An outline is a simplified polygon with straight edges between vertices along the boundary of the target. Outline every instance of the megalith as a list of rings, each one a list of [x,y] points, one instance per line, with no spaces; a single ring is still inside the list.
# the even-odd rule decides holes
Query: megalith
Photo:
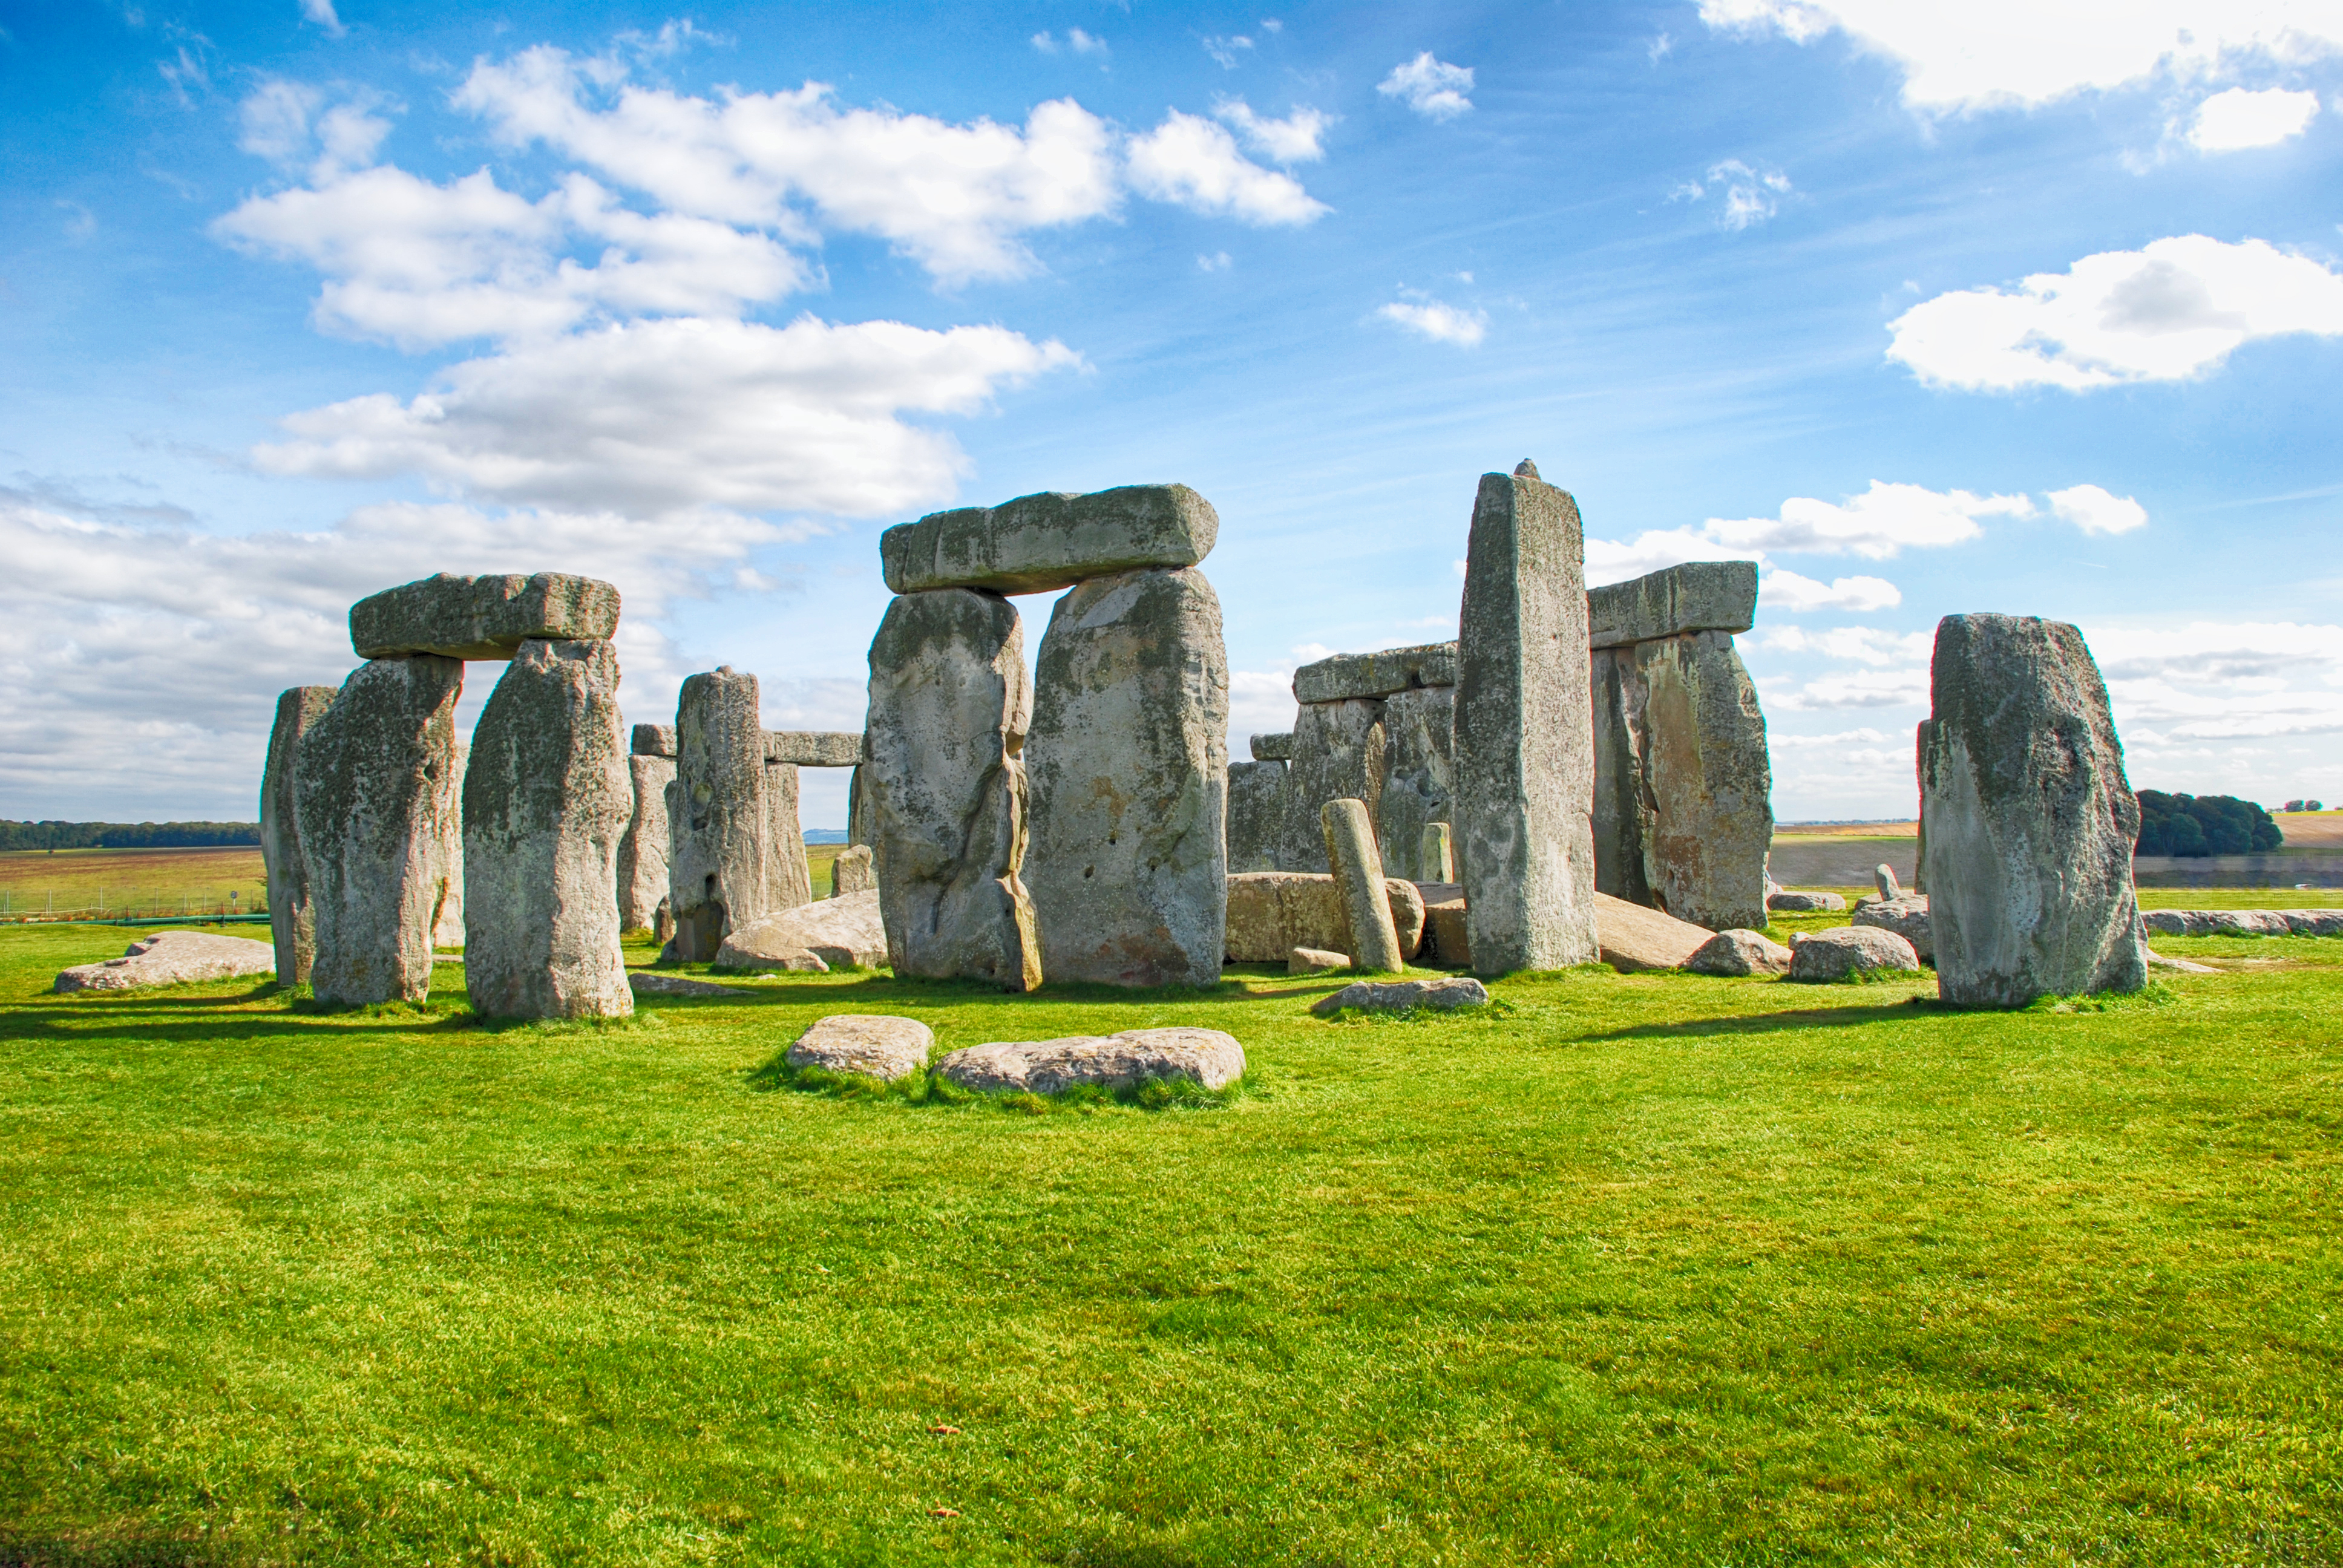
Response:
[[[1405,961],[1385,890],[1384,869],[1371,820],[1363,801],[1339,799],[1322,807],[1322,830],[1347,931],[1345,949],[1354,968],[1366,972],[1400,972]]]
[[[1646,873],[1643,839],[1656,808],[1644,798],[1643,747],[1636,726],[1644,707],[1644,693],[1634,645],[1591,649],[1591,719],[1594,779],[1591,820],[1598,892],[1632,903],[1650,905],[1654,902]]]
[[[812,901],[810,870],[805,853],[799,806],[799,772],[796,764],[774,760],[769,734],[763,784],[768,817],[768,913],[794,909]]]
[[[771,827],[765,786],[765,746],[759,718],[759,686],[755,676],[735,672],[729,666],[687,678],[679,693],[677,724],[675,793],[669,819],[669,890],[675,956],[688,962],[712,962],[726,936],[768,913],[774,907],[769,892]]]
[[[348,618],[353,645],[361,658],[377,658],[424,653],[458,659],[506,660],[528,639],[608,639],[614,635],[620,612],[619,590],[606,581],[568,573],[474,577],[440,574],[375,594],[352,605]]]
[[[1926,879],[1940,999],[1956,1005],[2016,1009],[2041,996],[2139,990],[2147,981],[2147,952],[2132,875],[2132,853],[2141,822],[2099,672],[2078,628],[2030,617],[1973,614],[1946,617],[1937,628],[1931,674],[1932,712],[1923,737],[1922,818],[1926,833]]]
[[[1287,777],[1285,822],[1279,869],[1328,872],[1321,811],[1327,800],[1355,798],[1365,804],[1372,819],[1380,806],[1388,759],[1383,700],[1373,698],[1350,698],[1301,705]]]
[[[337,693],[333,687],[310,686],[289,689],[280,695],[266,752],[259,805],[259,823],[277,980],[284,987],[308,983],[315,952],[315,921],[308,871],[300,846],[295,800],[295,759],[301,738],[327,712]]]
[[[439,829],[436,860],[430,939],[434,950],[465,948],[467,941],[464,910],[465,886],[463,839],[463,790],[468,765],[468,746],[460,742],[455,747],[452,762],[440,780],[440,802],[437,814]]]
[[[627,759],[632,793],[631,816],[619,845],[616,869],[621,930],[657,930],[660,906],[669,896],[668,859],[670,837],[667,803],[668,789],[675,777],[676,763],[671,756],[646,755],[637,752]]]
[[[1421,860],[1425,830],[1433,823],[1451,820],[1454,796],[1453,755],[1454,685],[1443,684],[1393,691],[1384,700],[1383,724],[1387,753],[1381,795],[1374,821],[1388,874],[1411,880],[1443,880]]]
[[[1230,762],[1227,817],[1227,864],[1231,873],[1278,870],[1284,819],[1287,764],[1282,760],[1254,760]]]
[[[1023,753],[1030,790],[1030,845],[1022,872],[1041,932],[1042,972],[1051,979],[1139,987],[1217,984],[1224,953],[1229,683],[1218,598],[1200,570],[1155,568],[1090,578],[1059,600],[1039,649],[1031,729]]]
[[[489,697],[476,727],[463,791],[467,989],[475,1011],[488,1017],[549,1019],[629,1016],[634,1010],[620,946],[616,861],[635,801],[617,694],[621,671],[609,641],[528,639],[522,642]]]
[[[956,588],[1002,593],[1035,593],[1068,588],[1084,580],[1141,568],[1185,568],[1202,561],[1216,541],[1219,519],[1209,501],[1186,485],[1150,483],[1085,494],[1041,492],[993,507],[957,508],[886,529],[880,538],[883,576],[896,594]]]
[[[326,711],[304,733],[295,753],[295,805],[315,916],[316,950],[309,982],[320,1000],[351,1004],[423,1000],[428,993],[432,966],[431,934],[438,891],[447,783],[456,764],[454,711],[462,689],[463,663],[457,659],[426,654],[370,660],[353,672]]]

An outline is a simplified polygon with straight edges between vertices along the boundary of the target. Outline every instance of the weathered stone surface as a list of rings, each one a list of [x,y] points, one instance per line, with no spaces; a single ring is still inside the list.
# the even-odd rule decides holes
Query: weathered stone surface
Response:
[[[1921,960],[1930,960],[1934,955],[1929,898],[1923,894],[1905,893],[1890,899],[1865,900],[1852,915],[1853,925],[1891,930],[1907,940]]]
[[[1644,798],[1643,739],[1639,726],[1645,695],[1633,646],[1594,649],[1590,655],[1594,781],[1591,823],[1597,891],[1634,904],[1654,905],[1644,852],[1644,837],[1654,809]]]
[[[1232,873],[1278,869],[1284,824],[1287,766],[1280,760],[1230,763],[1227,818],[1227,867]]]
[[[1303,947],[1292,949],[1288,959],[1288,973],[1296,977],[1347,970],[1353,966],[1350,957],[1343,953]]]
[[[1651,808],[1644,836],[1644,875],[1656,904],[1678,918],[1713,930],[1764,925],[1767,860],[1773,829],[1770,764],[1765,721],[1755,689],[1727,634],[1711,631],[1638,644],[1634,649],[1640,710],[1629,719],[1640,738],[1644,799]]]
[[[1796,981],[1832,981],[1841,980],[1859,970],[1917,971],[1920,966],[1917,955],[1904,937],[1879,928],[1850,926],[1816,932],[1796,933],[1787,979]]]
[[[1875,866],[1873,873],[1877,899],[1893,900],[1905,895],[1893,865],[1882,861]]]
[[[2155,910],[2143,912],[2145,930],[2164,934],[2192,936],[2224,936],[2343,935],[2343,910]]]
[[[1684,563],[1628,581],[1589,590],[1589,645],[1597,648],[1619,647],[1705,631],[1733,634],[1752,629],[1758,590],[1756,561],[1706,561]]]
[[[1227,959],[1232,962],[1282,963],[1295,946],[1342,951],[1350,936],[1340,891],[1331,873],[1232,873],[1228,879]],[[1424,930],[1425,912],[1423,895],[1413,882],[1386,878],[1384,886],[1394,930],[1404,955],[1412,957],[1419,950]]]
[[[2214,967],[2157,954],[2151,950],[2146,954],[2146,960],[2149,968],[2184,973],[2214,974],[2224,972]]]
[[[1383,717],[1386,749],[1383,790],[1375,810],[1375,828],[1389,874],[1419,880],[1452,880],[1453,870],[1445,871],[1423,860],[1424,837],[1433,825],[1450,822],[1454,809],[1453,723],[1455,688],[1444,685],[1396,692],[1385,699]]]
[[[639,723],[631,729],[630,755],[662,758],[671,760],[677,757],[677,727],[670,725]]]
[[[1526,462],[1513,475],[1483,476],[1472,523],[1463,602],[1455,725],[1456,814],[1473,968],[1482,974],[1566,967],[1595,957],[1589,661],[1580,517],[1571,496],[1539,480]]]
[[[1443,819],[1425,823],[1420,835],[1415,880],[1443,885],[1455,883],[1456,876],[1451,825]]]
[[[420,655],[369,661],[352,673],[327,710],[305,732],[295,755],[295,803],[310,882],[317,943],[310,984],[319,1000],[351,1004],[423,1000],[429,988],[432,925],[440,890],[444,818],[456,751],[454,712],[461,689],[463,664],[451,658]]]
[[[1314,1002],[1310,1010],[1319,1016],[1332,1016],[1350,1008],[1373,1012],[1401,1012],[1422,1010],[1444,1011],[1486,1004],[1491,1000],[1481,980],[1461,977],[1434,980],[1409,980],[1380,983],[1359,980]]]
[[[768,850],[767,888],[769,910],[795,909],[811,900],[811,874],[804,850],[804,838],[799,809],[799,782],[798,767],[767,759],[763,785],[768,818],[766,842]]]
[[[677,930],[669,950],[681,961],[710,962],[727,937],[777,908],[770,885],[774,857],[757,677],[724,668],[688,677],[679,696],[675,791],[670,808],[669,908]]]
[[[307,868],[300,846],[294,795],[294,760],[300,739],[329,708],[337,693],[335,688],[312,686],[289,689],[280,695],[266,757],[258,813],[275,956],[275,971],[284,985],[307,984],[315,950],[315,921]]]
[[[1384,884],[1388,902],[1403,956],[1412,960],[1420,952],[1425,924],[1425,908],[1422,890],[1414,881],[1403,879],[1385,878]]]
[[[858,764],[850,776],[848,839],[850,846],[868,846],[870,841],[872,807],[868,768]]]
[[[1418,890],[1425,907],[1423,940],[1416,957],[1419,963],[1451,969],[1470,968],[1469,930],[1463,887],[1458,884],[1418,884]]]
[[[820,959],[824,969],[876,968],[888,962],[888,936],[881,915],[879,891],[848,894],[769,914],[728,936],[715,958],[716,968],[743,970],[791,968],[794,960],[809,956]]]
[[[886,585],[896,594],[941,588],[973,588],[1013,595],[1065,588],[1083,580],[1135,569],[1190,568],[1201,563],[1215,543],[1220,520],[1209,502],[1185,485],[1136,485],[1086,494],[1040,492],[991,508],[956,508],[890,528],[880,538]]]
[[[467,990],[476,1011],[488,1017],[546,1019],[629,1016],[634,1009],[620,944],[616,879],[618,849],[635,804],[617,694],[621,670],[608,641],[531,641],[523,644],[493,690],[476,726],[464,790]]]
[[[1200,571],[1148,569],[1091,578],[1059,599],[1039,650],[1031,725],[1024,753],[1030,792],[1030,847],[1022,874],[1041,930],[1042,973],[1053,980],[1139,987],[1216,985],[1222,963],[1226,886],[1228,675],[1217,597]]]
[[[1456,678],[1457,643],[1453,641],[1355,654],[1338,654],[1300,668],[1292,679],[1296,701],[1304,704],[1385,696],[1408,689],[1454,686]]]
[[[935,1040],[930,1027],[917,1020],[891,1015],[837,1014],[816,1020],[790,1047],[785,1059],[788,1066],[855,1074],[892,1081],[923,1070]]]
[[[1342,949],[1349,952],[1359,969],[1370,972],[1397,972],[1404,968],[1404,959],[1392,915],[1379,849],[1364,803],[1354,799],[1336,799],[1321,808],[1322,829],[1346,931]]]
[[[440,574],[367,597],[352,606],[348,616],[353,645],[361,658],[380,658],[421,653],[469,661],[510,659],[525,640],[606,640],[614,636],[621,610],[619,590],[606,581],[566,574],[468,577]]]
[[[1372,819],[1380,805],[1388,756],[1383,702],[1373,699],[1353,699],[1302,707],[1294,733],[1294,754],[1287,776],[1285,828],[1280,869],[1297,871],[1329,871],[1320,813],[1327,800],[1348,798],[1365,802]]]
[[[1027,837],[1027,781],[1021,754],[1031,718],[1031,696],[1016,610],[999,596],[960,588],[901,595],[890,603],[870,648],[865,786],[870,793],[870,830],[891,963],[900,976],[985,979],[1011,990],[1031,990],[1042,979],[1040,941],[1031,900],[1021,878]]]
[[[670,893],[668,858],[671,837],[667,803],[669,787],[675,779],[675,762],[671,757],[637,752],[627,759],[633,797],[629,820],[619,844],[617,870],[620,926],[626,930],[657,929],[660,906]]]
[[[849,845],[833,861],[833,899],[861,893],[876,893],[876,885],[871,851],[867,845]]]
[[[861,732],[765,731],[766,759],[772,763],[831,768],[852,768],[860,764],[863,739]]]
[[[1922,799],[1932,931],[1940,997],[1956,1005],[2017,1007],[2043,995],[2139,990],[2147,982],[2145,948],[2132,877],[2132,853],[2140,821],[2098,670],[2077,628],[2035,618],[1966,614],[1940,621],[1932,662],[1932,707]]]
[[[1291,762],[1294,754],[1294,737],[1292,731],[1280,734],[1255,734],[1250,738],[1249,745],[1252,757],[1256,760]]]
[[[752,991],[676,975],[639,970],[629,970],[627,979],[629,989],[636,995],[656,995],[699,998],[751,996]]]
[[[1180,1027],[1126,1030],[1111,1037],[1076,1036],[1033,1042],[989,1042],[950,1053],[938,1065],[939,1074],[964,1088],[985,1092],[1025,1091],[1051,1095],[1085,1083],[1112,1090],[1131,1088],[1153,1080],[1188,1079],[1213,1091],[1242,1077],[1245,1066],[1242,1045],[1232,1037],[1220,1030]]]
[[[277,972],[274,944],[196,931],[169,930],[132,942],[122,958],[68,968],[60,972],[52,986],[55,992],[128,990]]]
[[[1787,912],[1838,912],[1846,910],[1845,900],[1842,895],[1826,891],[1804,891],[1789,890],[1780,890],[1768,894],[1768,910]]]
[[[1623,972],[1681,967],[1713,934],[1705,929],[1676,919],[1661,910],[1633,904],[1598,893],[1594,900],[1600,960]]]
[[[465,949],[468,941],[464,915],[463,787],[468,769],[468,745],[460,742],[455,747],[452,763],[441,778],[437,816],[439,829],[430,940],[433,950]]]
[[[1692,972],[1718,976],[1740,976],[1786,973],[1793,960],[1793,951],[1754,930],[1736,929],[1717,932],[1685,960],[1681,967]]]

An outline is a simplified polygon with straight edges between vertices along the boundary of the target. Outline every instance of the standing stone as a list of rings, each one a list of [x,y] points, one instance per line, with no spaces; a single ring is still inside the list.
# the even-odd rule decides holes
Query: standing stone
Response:
[[[872,854],[869,846],[850,845],[842,850],[833,862],[833,899],[877,890],[872,868]]]
[[[1455,688],[1451,684],[1395,691],[1385,699],[1383,719],[1387,752],[1383,787],[1374,819],[1387,869],[1393,876],[1413,880],[1447,881],[1419,862],[1424,832],[1432,822],[1451,820],[1453,809],[1453,724]]]
[[[1425,825],[1421,835],[1418,862],[1422,873],[1414,879],[1421,882],[1443,885],[1453,884],[1456,880],[1451,824],[1445,821],[1433,821]]]
[[[1591,818],[1594,777],[1588,693],[1591,680],[1581,518],[1572,496],[1543,482],[1526,460],[1511,475],[1483,475],[1472,521],[1461,620],[1454,752],[1471,960],[1479,974],[1561,968],[1593,960],[1597,955]]]
[[[1232,873],[1278,869],[1284,824],[1287,765],[1279,759],[1232,762],[1229,766],[1227,863]]]
[[[870,648],[865,774],[871,846],[891,966],[899,976],[982,978],[1011,990],[1031,990],[1041,981],[1040,946],[1031,901],[1020,876],[1026,846],[1027,781],[1021,756],[1033,700],[1016,610],[997,594],[954,588],[904,594],[890,602]]]
[[[1280,869],[1321,872],[1328,871],[1320,815],[1326,801],[1338,799],[1362,799],[1373,818],[1382,800],[1388,749],[1382,699],[1354,699],[1302,706],[1293,738],[1293,757],[1288,771],[1285,822]]]
[[[460,742],[455,748],[453,762],[441,782],[441,799],[438,814],[440,828],[435,879],[434,908],[430,940],[434,950],[464,949],[467,943],[464,910],[463,792],[468,764],[469,747]]]
[[[300,739],[328,709],[336,696],[336,689],[312,686],[289,689],[280,695],[266,753],[259,805],[260,834],[275,951],[275,970],[279,984],[286,987],[308,983],[315,953],[315,920],[308,869],[300,847],[295,801],[295,759]]]
[[[865,767],[859,763],[850,775],[848,839],[849,845],[866,846],[870,844],[871,806],[869,781]]]
[[[1031,792],[1031,842],[1023,872],[1041,931],[1042,971],[1051,979],[1140,987],[1214,985],[1222,973],[1225,927],[1228,676],[1218,598],[1200,570],[1139,570],[1086,580],[1058,601],[1038,654],[1031,732],[1025,751]]]
[[[1755,689],[1727,633],[1711,630],[1639,643],[1634,650],[1641,711],[1630,719],[1641,740],[1642,795],[1653,812],[1644,837],[1644,871],[1653,903],[1680,920],[1713,930],[1762,928],[1765,922],[1767,869],[1773,827],[1770,766],[1764,718]]]
[[[310,978],[316,997],[347,1005],[424,1000],[431,974],[431,925],[437,901],[447,781],[455,765],[454,710],[462,689],[462,661],[430,655],[370,660],[353,673],[326,712],[304,734],[295,754],[295,802],[303,852],[308,865],[317,946]]]
[[[1979,614],[1946,617],[1938,626],[1932,667],[1932,709],[1922,783],[1931,930],[1940,999],[1956,1005],[2015,1008],[2041,996],[2142,990],[2147,981],[2146,949],[2132,875],[2132,854],[2140,822],[2100,675],[2078,628],[2036,618]]]
[[[1916,777],[1920,795],[1925,798],[1926,760],[1929,742],[1930,721],[1923,719],[1916,726]],[[1926,879],[1926,822],[1924,814],[1917,823],[1915,862],[1914,889],[1915,892],[1926,892],[1927,885]]]
[[[799,805],[799,776],[797,765],[774,761],[769,743],[763,783],[769,820],[768,843],[770,860],[768,868],[769,913],[800,907],[812,901],[810,870],[804,850],[804,839]]]
[[[676,957],[689,962],[712,962],[726,936],[762,917],[774,907],[769,890],[771,824],[766,795],[763,733],[759,723],[758,678],[723,668],[687,678],[679,695],[676,792],[670,814],[669,896]]]
[[[1345,948],[1357,970],[1371,972],[1399,972],[1405,967],[1401,944],[1385,892],[1383,863],[1364,803],[1354,799],[1339,799],[1326,803],[1321,811],[1323,839],[1349,930]]]
[[[548,1019],[630,1016],[634,1008],[620,945],[616,881],[618,846],[632,812],[633,794],[617,692],[621,670],[608,640],[531,640],[523,642],[488,700],[478,721],[463,792],[467,989],[475,1010],[488,1017]]]
[[[1646,702],[1634,645],[1594,649],[1591,654],[1591,693],[1594,782],[1592,818],[1596,891],[1634,904],[1652,905],[1654,901],[1646,872],[1644,841],[1656,808],[1644,795],[1644,746],[1638,728]]]
[[[621,930],[656,929],[659,922],[659,910],[669,892],[668,857],[671,836],[666,798],[676,773],[672,757],[636,753],[627,758],[633,794],[633,809],[619,845],[617,875]]]

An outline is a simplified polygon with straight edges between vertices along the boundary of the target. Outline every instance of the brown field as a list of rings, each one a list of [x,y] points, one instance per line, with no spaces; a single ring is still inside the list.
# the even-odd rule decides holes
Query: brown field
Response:
[[[1917,821],[1776,824],[1775,838],[1896,839],[1916,838]]]
[[[2285,835],[2287,845],[2291,848],[2325,847],[2343,847],[2343,810],[2330,810],[2315,813],[2273,813],[2274,819]]]
[[[0,852],[0,920],[45,912],[96,911],[101,901],[107,916],[196,914],[232,909],[245,913],[266,910],[264,863],[257,847],[206,849],[98,849]],[[231,906],[229,893],[240,895]]]

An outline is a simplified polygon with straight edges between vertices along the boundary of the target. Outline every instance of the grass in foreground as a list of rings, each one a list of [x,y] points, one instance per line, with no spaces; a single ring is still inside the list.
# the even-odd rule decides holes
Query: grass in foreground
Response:
[[[1311,1019],[1306,1005],[1335,985],[1248,972],[1204,997],[1079,990],[1020,998],[877,977],[788,976],[736,1002],[653,1000],[625,1026],[476,1028],[451,988],[423,1007],[317,1016],[240,983],[87,1000],[40,995],[55,969],[118,949],[120,932],[31,929],[0,941],[0,1562],[1114,1563],[2331,1562],[2343,1555],[2343,1292],[2333,1221],[2343,1109],[2343,943],[2306,939],[2173,940],[2167,951],[2261,960],[2252,971],[2173,979],[2161,1006],[1986,1016],[1912,1005],[1928,984],[1820,987],[1582,971],[1500,983],[1490,1015],[1409,1021]],[[1247,1091],[1226,1103],[1012,1115],[994,1106],[786,1091],[765,1067],[809,1020],[831,1010],[900,1010],[930,1021],[941,1046],[1187,1021],[1230,1029],[1249,1050]]]

